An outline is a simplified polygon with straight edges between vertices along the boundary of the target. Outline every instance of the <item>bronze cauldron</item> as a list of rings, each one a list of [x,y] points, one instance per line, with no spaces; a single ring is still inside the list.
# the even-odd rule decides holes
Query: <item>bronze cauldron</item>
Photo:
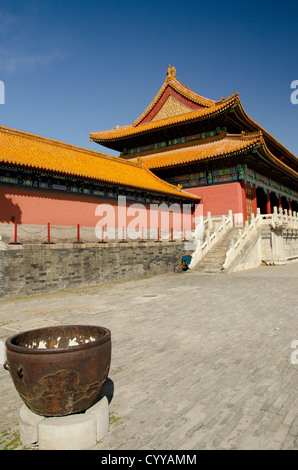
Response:
[[[16,389],[26,405],[36,414],[44,416],[62,416],[82,412],[86,410],[97,402],[109,372],[111,359],[111,334],[109,330],[103,327],[86,325],[65,325],[36,329],[17,334],[7,339],[6,344],[7,362],[3,365],[10,373]]]

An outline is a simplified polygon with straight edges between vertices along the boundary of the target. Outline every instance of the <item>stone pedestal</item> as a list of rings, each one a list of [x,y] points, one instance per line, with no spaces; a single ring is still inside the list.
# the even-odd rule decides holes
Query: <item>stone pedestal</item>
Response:
[[[271,232],[271,237],[272,255],[272,259],[274,263],[274,264],[278,265],[279,264],[285,264],[286,262],[284,252],[283,231],[284,230],[276,228],[275,230]]]
[[[20,438],[23,445],[28,446],[37,443],[40,450],[85,450],[93,448],[96,444],[96,442],[102,440],[109,430],[109,418],[108,401],[105,395],[100,401],[83,413],[59,417],[45,417],[37,415],[28,409],[26,405],[23,405],[20,411],[19,421],[20,431]]]

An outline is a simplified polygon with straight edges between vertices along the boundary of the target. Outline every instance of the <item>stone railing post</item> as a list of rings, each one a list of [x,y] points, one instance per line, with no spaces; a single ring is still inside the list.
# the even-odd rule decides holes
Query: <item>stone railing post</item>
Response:
[[[211,230],[213,226],[213,222],[211,216],[211,212],[207,212],[207,226],[209,230]]]
[[[278,220],[278,210],[276,206],[274,206],[273,217],[273,223],[275,224]]]
[[[230,219],[231,225],[232,227],[233,225],[233,215],[232,210],[229,210],[228,213],[228,218]]]
[[[206,234],[205,241],[206,241],[208,246],[209,246],[210,238],[210,231],[208,228],[205,232]]]

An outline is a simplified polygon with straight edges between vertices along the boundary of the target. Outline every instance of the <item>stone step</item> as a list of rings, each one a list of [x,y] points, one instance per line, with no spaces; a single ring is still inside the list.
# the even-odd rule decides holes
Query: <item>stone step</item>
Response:
[[[223,264],[224,263],[226,254],[230,247],[232,239],[236,240],[239,235],[239,228],[233,228],[226,234],[225,234],[224,238],[218,241],[212,248],[203,258],[198,264],[195,270],[201,272],[221,272]]]

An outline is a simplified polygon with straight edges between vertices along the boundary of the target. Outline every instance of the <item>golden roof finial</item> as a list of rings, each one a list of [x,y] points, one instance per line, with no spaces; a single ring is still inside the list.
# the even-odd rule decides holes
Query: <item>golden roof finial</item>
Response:
[[[176,78],[176,71],[175,67],[174,67],[169,64],[168,67],[167,74],[167,78]]]

